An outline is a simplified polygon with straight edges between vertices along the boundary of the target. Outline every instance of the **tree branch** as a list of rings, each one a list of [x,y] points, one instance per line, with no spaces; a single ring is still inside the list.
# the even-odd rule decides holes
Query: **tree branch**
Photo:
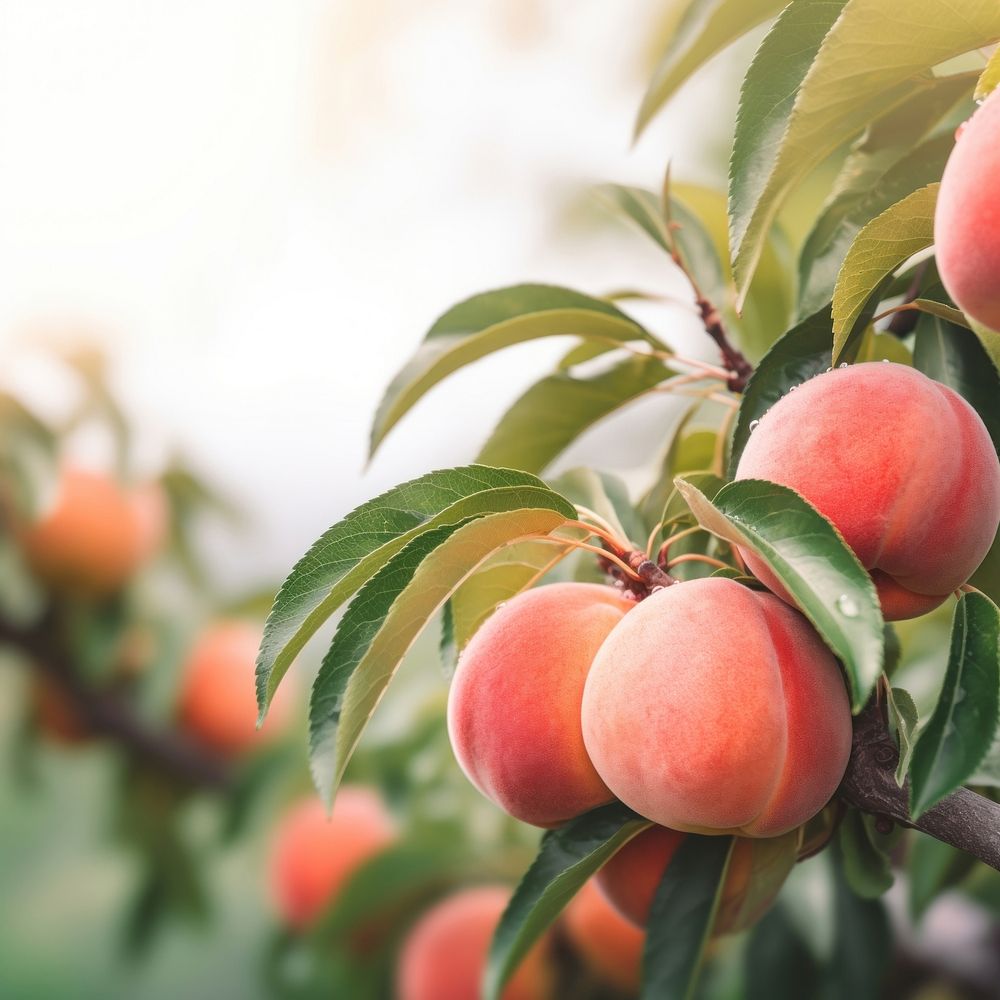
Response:
[[[130,750],[149,766],[197,787],[216,789],[226,789],[231,783],[230,768],[224,760],[210,753],[182,734],[171,730],[154,728],[136,714],[128,702],[111,691],[96,689],[82,679],[58,642],[59,624],[51,611],[34,626],[20,627],[0,619],[0,642],[16,648],[27,657],[31,665],[57,686],[88,731],[117,741]]]
[[[885,722],[882,707],[873,700],[855,719],[851,757],[838,794],[846,802],[864,811],[921,831],[977,858],[1000,871],[1000,804],[967,789],[960,789],[915,820],[910,817],[908,783],[901,789],[895,781],[895,771],[899,757],[898,750]]]

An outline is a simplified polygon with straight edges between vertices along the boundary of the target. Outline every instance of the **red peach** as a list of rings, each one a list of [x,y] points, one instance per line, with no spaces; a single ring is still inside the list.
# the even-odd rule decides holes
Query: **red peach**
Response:
[[[346,785],[339,790],[331,815],[317,798],[309,798],[298,803],[285,816],[278,827],[271,850],[270,867],[272,891],[280,914],[287,923],[296,928],[306,927],[331,905],[347,879],[366,861],[389,846],[396,838],[396,826],[378,794],[371,788]]]
[[[477,788],[516,818],[541,826],[554,826],[613,798],[587,756],[581,731],[580,708],[585,680],[597,650],[612,629],[633,606],[610,587],[592,584],[558,583],[529,590],[500,607],[478,631],[462,655],[449,695],[448,724],[452,745],[461,768]]]
[[[441,901],[421,917],[406,938],[400,957],[397,979],[398,1000],[478,1000],[492,937],[510,897],[510,891],[501,886],[485,886],[463,890]],[[543,1000],[552,996],[551,977],[544,940],[530,950],[503,990],[501,1000]]]
[[[189,652],[184,668],[178,702],[178,715],[181,726],[202,744],[226,755],[236,755],[250,750],[262,740],[280,733],[291,721],[292,689],[285,686],[278,690],[261,731],[256,729],[257,711],[254,678],[254,665],[262,634],[260,626],[244,621],[230,620],[217,622],[204,629]]]
[[[757,837],[777,836],[806,822],[828,802],[839,784],[850,753],[852,729],[847,691],[837,662],[805,618],[777,598],[721,577],[678,583],[648,597],[616,626],[599,650],[586,683],[582,708],[583,736],[592,761],[609,788],[632,809],[660,825],[687,832],[736,833]]]
[[[997,195],[996,179],[1000,171],[1000,91],[994,91],[956,134],[956,144],[948,159],[942,178],[936,206],[934,225],[936,261],[944,285],[955,302],[970,317],[993,330],[1000,330],[1000,199]]]
[[[1000,523],[1000,463],[988,433],[976,411],[956,393],[910,367],[871,361],[813,377],[774,405],[753,432],[737,466],[736,479],[766,479],[795,489],[833,523],[875,581],[886,620],[915,617],[935,608],[972,575],[990,548]],[[779,596],[788,597],[772,573],[752,552],[741,550],[749,568]]]

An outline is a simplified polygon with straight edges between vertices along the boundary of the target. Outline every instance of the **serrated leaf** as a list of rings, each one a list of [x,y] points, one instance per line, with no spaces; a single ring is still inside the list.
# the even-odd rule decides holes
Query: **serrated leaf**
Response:
[[[643,982],[640,996],[645,1000],[688,1000],[693,996],[714,925],[735,841],[732,837],[687,835],[678,847],[655,894],[650,912],[643,958]]]
[[[564,549],[548,543],[526,541],[507,547],[492,557],[474,574],[458,588],[447,605],[451,610],[452,638],[456,655],[461,652],[478,629],[499,605],[532,586],[574,548],[568,541]]]
[[[912,755],[919,719],[917,707],[912,697],[905,689],[894,687],[887,690],[887,703],[889,728],[899,750],[899,759],[895,775],[897,785],[903,787]]]
[[[714,55],[779,11],[784,4],[779,0],[694,0],[688,6],[666,50],[660,58],[642,101],[635,128],[636,139],[649,122],[683,82]]]
[[[421,346],[392,380],[376,412],[371,433],[370,454],[374,453],[391,429],[428,390],[458,369],[490,354],[514,345],[546,337],[565,335],[616,342],[642,341],[659,344],[645,329],[610,302],[557,286],[526,284],[486,292],[459,303],[438,319],[427,333]]]
[[[870,301],[896,269],[914,255],[933,245],[934,212],[939,184],[930,184],[912,193],[886,210],[861,229],[847,253],[837,279],[833,300],[834,362],[838,360]]]
[[[1000,45],[993,52],[986,66],[982,72],[975,87],[974,98],[977,102],[983,102],[1000,84]]]
[[[758,480],[740,480],[724,486],[711,502],[690,481],[681,476],[676,484],[702,527],[719,537],[752,550],[764,561],[843,664],[848,678],[854,711],[863,707],[881,672],[883,661],[883,623],[875,589],[870,577],[831,523],[801,496],[786,487]]]
[[[911,766],[911,813],[915,819],[968,780],[974,774],[988,752],[1000,725],[1000,610],[985,596],[974,592],[961,595],[956,607],[949,656],[943,687],[931,718],[920,734],[914,749]]]
[[[556,496],[535,476],[521,472],[473,465],[429,474],[396,487],[357,508],[328,530],[294,566],[277,595],[266,623],[256,667],[257,696],[262,718],[281,679],[306,642],[355,591],[414,537],[441,524],[455,524],[475,514],[547,505]],[[576,514],[564,499],[555,505],[570,518]]]
[[[313,687],[310,705],[310,762],[319,793],[330,799],[365,728],[402,659],[423,628],[456,589],[487,558],[504,545],[527,536],[547,534],[564,523],[565,513],[548,506],[481,515],[456,525],[442,525],[415,537],[362,587],[341,620]]]
[[[633,400],[640,398],[673,374],[658,359],[633,356],[614,363],[596,374],[578,375],[563,371],[553,374],[532,385],[505,413],[477,457],[477,461],[489,465],[517,468],[533,472],[541,472],[587,429]]]
[[[917,146],[881,176],[870,180],[863,192],[850,191],[829,205],[812,230],[802,250],[799,263],[800,315],[809,315],[831,300],[841,266],[855,238],[867,223],[909,194],[939,179],[954,143],[950,134],[933,137]]]
[[[537,856],[514,893],[499,923],[490,948],[483,993],[485,1000],[497,1000],[506,982],[524,956],[587,880],[592,875],[629,840],[651,824],[620,803],[616,802],[595,809],[544,835]]]
[[[738,291],[738,309],[748,288],[763,245],[763,238],[777,212],[776,204],[764,222],[760,217],[780,162],[780,153],[798,91],[804,81],[825,37],[836,20],[847,0],[793,0],[781,13],[757,50],[743,81],[729,169],[730,256]],[[755,240],[758,230],[762,240],[753,243],[749,252],[745,248],[750,240]]]
[[[734,473],[755,425],[777,401],[793,387],[826,370],[831,365],[832,323],[830,308],[826,307],[799,323],[781,337],[765,355],[751,376],[742,396],[733,437],[730,461],[730,474]]]
[[[738,287],[742,293],[752,276],[764,235],[785,198],[799,180],[846,141],[861,132],[872,119],[908,98],[915,78],[952,57],[1000,39],[1000,7],[992,0],[920,0],[908,3],[905,18],[883,0],[850,0],[828,31],[801,82],[785,126],[751,137],[750,147],[734,159],[733,177],[742,177],[756,155],[759,162],[752,190],[744,190],[734,202],[733,255]],[[767,68],[762,65],[756,87],[750,89],[748,101],[761,105],[760,87],[767,88]],[[795,0],[783,17],[802,5],[805,0]],[[810,4],[818,14],[824,3],[816,0]]]

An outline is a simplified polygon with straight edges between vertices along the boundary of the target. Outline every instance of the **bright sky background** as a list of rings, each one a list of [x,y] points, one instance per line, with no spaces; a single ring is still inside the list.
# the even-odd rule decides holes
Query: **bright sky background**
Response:
[[[403,478],[470,460],[504,406],[557,353],[551,344],[518,349],[456,377],[434,392],[393,435],[362,477],[370,418],[387,381],[439,312],[475,291],[523,280],[562,281],[596,293],[619,285],[676,288],[660,259],[622,229],[592,230],[580,224],[572,207],[586,184],[614,178],[656,186],[669,157],[676,177],[719,184],[719,145],[730,132],[735,87],[718,79],[727,58],[694,81],[633,151],[630,129],[650,65],[649,50],[663,0],[169,0],[1,0],[0,10],[0,360],[5,376],[52,404],[62,385],[25,364],[24,351],[42,325],[92,330],[111,351],[118,381],[137,419],[158,441],[177,442],[199,467],[250,508],[259,527],[252,542],[217,539],[224,577],[283,573],[312,540],[350,507]]]

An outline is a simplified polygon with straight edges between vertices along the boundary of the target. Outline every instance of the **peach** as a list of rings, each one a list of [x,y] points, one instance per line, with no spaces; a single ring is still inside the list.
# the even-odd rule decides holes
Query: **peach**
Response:
[[[986,428],[975,410],[955,392],[911,368],[892,363],[870,362],[835,370],[812,378],[777,402],[754,430],[738,464],[736,479],[756,478],[782,484],[799,492],[835,525],[875,581],[885,618],[892,620],[916,617],[938,606],[975,571],[991,546],[1000,522],[1000,463]],[[752,552],[742,551],[748,566],[776,594],[787,596],[776,579]]]
[[[125,585],[151,553],[151,515],[146,491],[130,493],[105,475],[68,466],[61,474],[53,505],[34,522],[19,530],[20,543],[30,568],[42,583],[55,590],[80,598],[97,599],[111,596]]]
[[[846,687],[836,660],[805,618],[779,599],[722,577],[682,582],[651,595],[620,621],[600,648],[586,682],[581,713],[585,745],[599,774],[614,794],[642,816],[676,831],[778,836],[806,822],[829,801],[844,774],[851,746],[852,726]]]
[[[483,793],[516,818],[540,826],[554,826],[614,798],[589,760],[581,734],[580,709],[586,675],[601,643],[634,605],[608,586],[559,582],[524,592],[499,608],[481,627],[463,653],[448,698],[448,727],[454,753],[465,774]]]
[[[347,880],[363,863],[389,846],[397,837],[395,824],[377,792],[367,787],[346,785],[340,789],[329,816],[321,801],[311,797],[296,804],[283,818],[276,832],[270,855],[270,871],[272,891],[279,913],[286,922],[297,929],[307,927],[330,906]]]
[[[422,916],[408,934],[401,952],[397,974],[397,1000],[478,1000],[492,937],[510,897],[510,891],[500,886],[483,886],[463,890],[438,903]],[[503,1000],[541,1000],[552,996],[552,976],[544,940],[529,951],[501,993]]]
[[[279,734],[291,721],[292,689],[279,689],[263,727],[259,732],[256,723],[258,713],[254,680],[254,665],[262,634],[261,626],[241,620],[222,620],[205,628],[195,642],[184,665],[177,709],[179,721],[183,729],[202,744],[224,755],[237,755],[252,749],[263,739]]]
[[[727,872],[713,933],[717,935],[743,931],[753,925],[771,905],[796,860],[797,834],[793,832],[778,838],[757,839],[737,838]],[[645,927],[657,889],[676,851],[686,835],[660,826],[653,826],[634,837],[605,864],[596,877],[598,887],[619,912],[639,927]]]
[[[563,925],[570,941],[587,967],[600,979],[621,990],[632,993],[636,992],[640,986],[642,957],[645,941],[645,932],[623,917],[608,901],[591,878],[572,899],[563,915]]]
[[[1000,172],[1000,91],[994,91],[961,129],[943,173],[935,212],[934,231],[937,266],[944,285],[955,302],[969,317],[994,330],[1000,330],[1000,201],[995,180]]]

